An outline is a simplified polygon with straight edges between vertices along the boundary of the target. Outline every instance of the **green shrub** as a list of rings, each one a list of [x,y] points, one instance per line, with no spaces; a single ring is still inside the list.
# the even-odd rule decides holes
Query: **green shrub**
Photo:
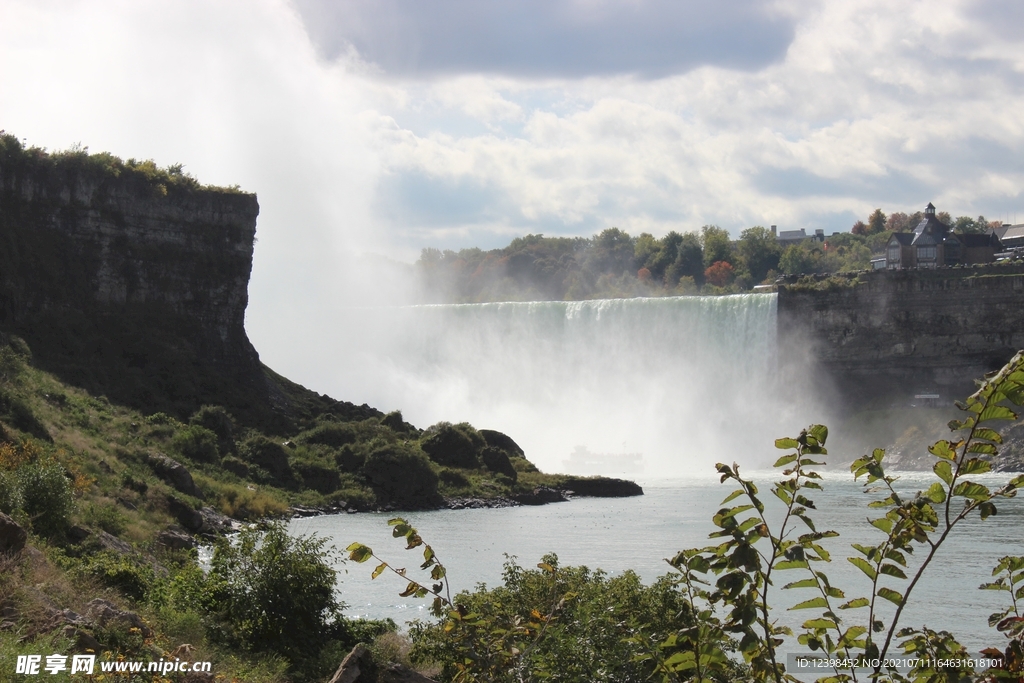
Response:
[[[154,568],[135,556],[120,554],[108,551],[101,551],[86,558],[83,564],[83,571],[98,579],[105,585],[115,589],[137,602],[145,599],[156,582],[156,576]]]
[[[120,535],[127,529],[129,521],[127,516],[113,505],[101,505],[90,503],[83,512],[83,521],[90,526],[100,529],[114,535]]]
[[[122,474],[121,481],[122,487],[132,490],[140,494],[145,494],[148,490],[148,485],[146,481],[142,479],[138,479],[126,472]]]
[[[636,660],[638,637],[656,642],[694,624],[693,615],[671,577],[663,577],[646,587],[632,570],[615,577],[583,567],[559,567],[556,555],[544,556],[539,569],[527,570],[510,560],[506,562],[502,586],[458,594],[454,601],[466,612],[481,616],[475,623],[449,620],[434,624],[417,623],[412,626],[413,661],[444,662],[446,680],[458,674],[475,655],[471,671],[489,681],[519,681],[518,675],[528,673],[528,678],[555,682],[574,683],[578,681],[618,683],[649,681],[655,673],[654,664]],[[536,629],[546,622],[543,639],[535,639]],[[510,653],[529,653],[521,657]]]
[[[24,400],[8,391],[0,390],[0,417],[16,428],[46,442],[52,440],[46,428],[37,418],[30,407]]]
[[[300,434],[297,440],[310,444],[321,444],[337,448],[354,443],[360,439],[356,427],[350,423],[325,422],[312,429]]]
[[[366,460],[366,455],[361,449],[357,449],[350,445],[346,444],[339,449],[335,455],[335,464],[342,472],[356,472],[362,468]]]
[[[207,428],[192,424],[175,433],[171,441],[172,448],[181,455],[197,462],[216,462],[219,455],[217,439],[217,435]]]
[[[293,464],[293,470],[300,479],[304,488],[311,489],[323,494],[328,494],[339,488],[340,484],[339,472],[334,468],[320,463],[307,461],[300,461]]]
[[[234,436],[235,428],[233,419],[226,409],[220,406],[204,405],[190,417],[190,424],[205,428],[214,433],[217,437],[218,449],[223,456],[234,450]]]
[[[437,490],[438,478],[426,457],[412,445],[404,444],[389,444],[377,448],[368,455],[363,470],[364,477],[383,502],[399,502],[415,506],[430,506],[441,502]]]
[[[481,465],[477,454],[483,446],[483,438],[476,434],[481,444],[476,443],[465,429],[446,423],[440,423],[429,428],[421,443],[421,447],[431,460],[443,466],[473,469],[477,468]]]
[[[497,448],[488,446],[482,450],[480,456],[485,467],[493,473],[504,475],[514,484],[517,480],[518,474],[509,457],[505,452]]]
[[[293,475],[290,468],[287,451],[282,445],[258,433],[251,434],[238,445],[238,457],[248,463],[263,469],[270,475],[273,483],[287,485],[293,481]]]
[[[449,486],[456,488],[466,488],[470,486],[470,481],[461,473],[455,470],[446,468],[441,470],[438,476],[441,482]]]
[[[16,475],[12,472],[0,470],[0,512],[10,515],[22,508],[22,496]]]
[[[56,535],[67,529],[75,508],[72,487],[63,467],[53,460],[38,460],[22,465],[16,472],[24,511],[30,517],[33,530],[42,535]]]
[[[217,600],[218,618],[224,626],[224,637],[234,644],[252,652],[279,655],[291,662],[293,668],[300,668],[303,663],[316,661],[321,650],[331,642],[345,637],[345,622],[341,613],[342,606],[335,593],[336,572],[330,566],[331,553],[325,549],[325,540],[312,537],[290,537],[283,523],[272,523],[263,532],[250,527],[239,534],[236,543],[221,542],[215,550],[209,579],[216,582],[219,595]],[[330,672],[308,672],[311,677]]]

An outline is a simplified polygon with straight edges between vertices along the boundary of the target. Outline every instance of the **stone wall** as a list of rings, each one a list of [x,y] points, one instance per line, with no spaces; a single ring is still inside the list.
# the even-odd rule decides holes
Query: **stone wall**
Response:
[[[962,397],[973,391],[973,380],[1004,365],[1018,349],[1024,348],[1024,264],[993,264],[970,268],[866,272],[848,280],[849,285],[807,287],[794,284],[779,286],[778,303],[779,347],[782,364],[812,360],[820,377],[829,377],[847,398],[862,399],[886,393],[902,397],[934,392],[946,397]]]

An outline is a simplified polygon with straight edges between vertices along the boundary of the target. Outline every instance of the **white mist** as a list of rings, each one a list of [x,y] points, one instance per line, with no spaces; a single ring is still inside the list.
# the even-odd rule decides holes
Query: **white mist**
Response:
[[[642,471],[608,465],[602,473],[644,480],[708,472],[715,461],[735,461],[759,467],[771,464],[774,438],[792,434],[816,419],[806,408],[797,409],[789,397],[802,394],[803,378],[789,377],[783,389],[776,372],[776,295],[748,294],[735,296],[652,298],[589,301],[436,305],[345,309],[326,319],[307,351],[321,356],[327,347],[331,359],[318,359],[318,377],[313,386],[336,397],[386,410],[401,409],[406,420],[423,428],[439,421],[462,422],[507,433],[523,447],[528,457],[546,472],[564,472],[574,468],[565,462],[578,447],[595,454],[642,454]]]

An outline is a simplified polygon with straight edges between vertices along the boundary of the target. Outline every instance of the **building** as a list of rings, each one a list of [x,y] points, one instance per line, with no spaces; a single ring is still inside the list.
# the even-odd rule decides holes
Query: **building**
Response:
[[[777,227],[773,225],[771,228],[772,234],[776,236],[777,242],[783,247],[799,243],[807,239],[815,239],[823,243],[825,238],[823,229],[816,229],[814,235],[808,235],[804,229],[777,231]]]
[[[992,262],[1002,247],[998,236],[991,231],[987,234],[954,234],[948,225],[937,219],[934,204],[928,203],[924,217],[911,233],[893,233],[886,247],[886,268],[892,270],[912,268],[935,268],[954,265]]]

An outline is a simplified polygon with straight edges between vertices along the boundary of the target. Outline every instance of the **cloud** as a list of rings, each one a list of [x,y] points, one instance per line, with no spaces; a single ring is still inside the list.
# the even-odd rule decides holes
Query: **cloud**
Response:
[[[783,57],[794,32],[795,18],[775,10],[772,4],[756,0],[730,0],[713,4],[696,0],[518,0],[514,2],[480,2],[476,0],[446,0],[428,3],[411,0],[379,0],[370,4],[356,0],[296,0],[296,4],[317,44],[330,58],[352,49],[388,74],[401,77],[441,77],[470,73],[536,78],[572,78],[616,74],[636,74],[646,78],[662,77],[710,64],[739,69],[758,69]]]
[[[879,0],[681,3],[572,0],[446,4],[432,17],[411,3],[315,3],[311,0],[174,0],[0,0],[0,126],[35,144],[56,148],[79,142],[126,157],[153,158],[162,165],[180,162],[203,181],[257,191],[261,207],[247,328],[270,366],[326,391],[361,400],[334,387],[320,387],[317,325],[348,301],[377,301],[398,295],[381,289],[407,271],[360,255],[374,251],[411,263],[422,248],[499,247],[525,232],[588,236],[609,226],[658,235],[716,222],[736,234],[753,224],[842,230],[874,209],[915,211],[931,200],[943,211],[1008,219],[1024,214],[1024,119],[1024,40],[1008,27],[1019,11],[1012,2]],[[390,24],[364,7],[386,8]],[[337,19],[347,11],[353,20],[340,29]],[[295,352],[300,336],[310,350]]]

